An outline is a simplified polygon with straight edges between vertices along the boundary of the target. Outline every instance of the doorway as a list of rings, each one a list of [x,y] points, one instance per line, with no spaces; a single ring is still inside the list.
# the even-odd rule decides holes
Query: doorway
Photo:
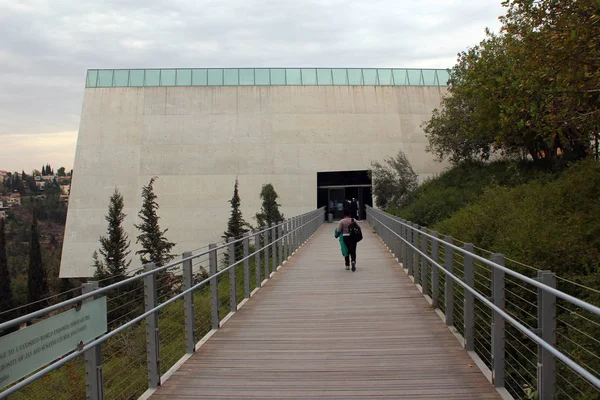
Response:
[[[335,221],[343,218],[343,209],[346,201],[355,199],[359,202],[358,219],[364,219],[366,215],[366,205],[372,206],[373,202],[372,195],[372,185],[370,175],[366,169],[361,171],[353,171],[317,172],[317,207],[326,207],[328,211],[332,213]]]

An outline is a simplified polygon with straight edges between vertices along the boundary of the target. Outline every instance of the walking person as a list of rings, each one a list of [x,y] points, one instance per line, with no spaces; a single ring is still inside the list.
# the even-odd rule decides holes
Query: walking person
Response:
[[[351,213],[351,217],[353,218],[357,218],[358,204],[357,200],[354,198],[352,198],[350,206]]]
[[[349,208],[344,208],[344,217],[340,222],[337,229],[335,231],[335,237],[340,239],[340,243],[342,247],[342,254],[344,254],[346,270],[350,270],[350,263],[353,272],[356,271],[356,254],[357,242],[356,235],[352,235],[351,232],[354,228],[360,230],[355,220],[351,217],[352,213]],[[345,252],[344,246],[348,250]],[[360,236],[362,240],[362,232]]]

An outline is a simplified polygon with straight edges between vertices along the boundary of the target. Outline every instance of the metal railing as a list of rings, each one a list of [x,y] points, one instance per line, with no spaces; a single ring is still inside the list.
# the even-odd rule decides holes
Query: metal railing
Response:
[[[183,253],[181,259],[159,267],[151,263],[143,266],[136,275],[104,287],[93,281],[83,285],[82,295],[73,298],[0,324],[0,332],[25,323],[34,323],[55,313],[77,307],[102,295],[107,295],[108,332],[13,384],[0,393],[0,400],[10,395],[13,399],[71,398],[104,399],[136,399],[148,389],[155,389],[210,336],[248,299],[315,233],[324,220],[324,207],[258,230],[246,233],[242,237]],[[54,379],[39,379],[57,373]]]
[[[522,273],[506,267],[507,263],[518,267],[518,263],[497,253],[492,253],[448,236],[442,237],[436,232],[371,207],[367,207],[367,220],[381,239],[457,338],[500,392],[513,397],[547,399],[558,398],[577,399],[600,398],[600,375],[599,371],[600,351],[598,336],[600,324],[600,308],[556,288],[557,277],[550,271],[542,271],[529,267]],[[556,325],[561,323],[561,313],[557,314],[557,305],[579,316],[588,325],[579,327],[568,325],[574,333],[587,340],[563,339]],[[534,272],[534,277],[525,276]]]

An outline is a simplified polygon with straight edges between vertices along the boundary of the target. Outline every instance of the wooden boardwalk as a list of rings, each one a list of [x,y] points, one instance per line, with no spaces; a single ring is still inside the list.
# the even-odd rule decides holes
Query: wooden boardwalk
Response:
[[[380,398],[425,399],[496,399],[500,397],[381,242],[372,232],[367,223],[362,222],[364,239],[358,246],[357,272],[345,271],[338,243],[333,237],[334,224],[325,224],[309,242],[217,332],[150,397],[154,400],[190,399],[365,399]]]

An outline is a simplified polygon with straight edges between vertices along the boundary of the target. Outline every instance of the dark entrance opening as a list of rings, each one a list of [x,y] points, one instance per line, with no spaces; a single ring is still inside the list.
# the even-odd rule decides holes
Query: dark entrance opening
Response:
[[[366,215],[366,205],[373,206],[372,191],[372,181],[367,170],[359,171],[318,172],[317,175],[317,207],[327,207],[328,212],[333,213],[334,219],[339,219],[343,218],[343,206],[345,201],[354,198],[358,200],[359,204],[358,215],[359,219],[364,219]]]

